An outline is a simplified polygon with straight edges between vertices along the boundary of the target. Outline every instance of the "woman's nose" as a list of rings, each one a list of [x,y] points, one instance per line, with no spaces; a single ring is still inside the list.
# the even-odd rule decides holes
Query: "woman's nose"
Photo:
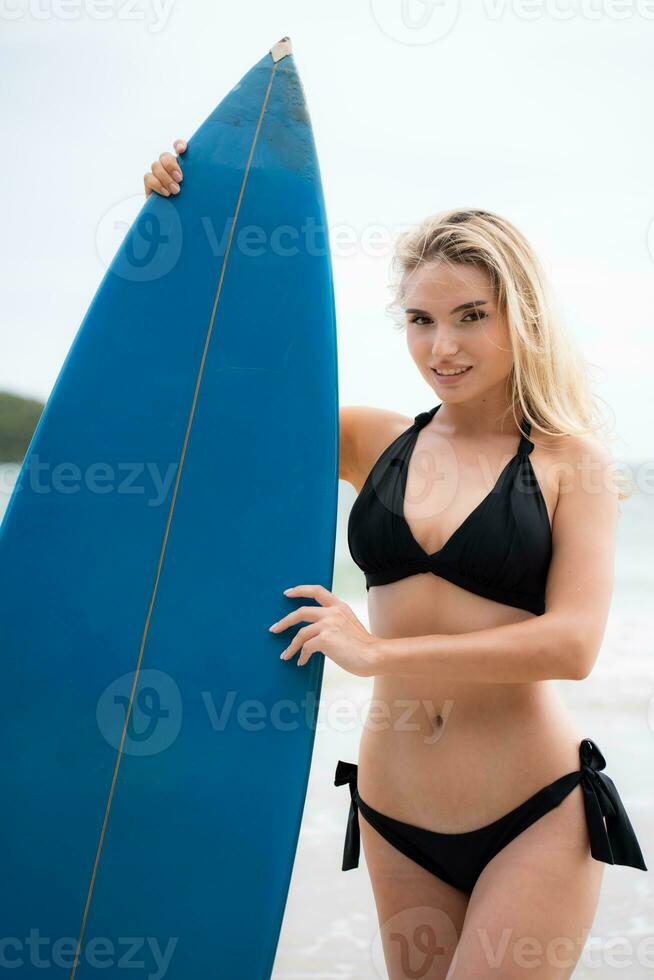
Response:
[[[458,351],[458,346],[453,337],[449,337],[445,334],[439,334],[441,335],[436,337],[432,346],[432,353],[434,356],[445,357],[449,357],[455,355]]]

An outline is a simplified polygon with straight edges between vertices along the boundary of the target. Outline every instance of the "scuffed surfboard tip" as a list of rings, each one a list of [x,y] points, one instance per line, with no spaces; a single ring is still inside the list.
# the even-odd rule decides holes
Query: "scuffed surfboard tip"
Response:
[[[272,58],[275,63],[292,54],[292,46],[290,37],[286,36],[278,41],[270,50]]]

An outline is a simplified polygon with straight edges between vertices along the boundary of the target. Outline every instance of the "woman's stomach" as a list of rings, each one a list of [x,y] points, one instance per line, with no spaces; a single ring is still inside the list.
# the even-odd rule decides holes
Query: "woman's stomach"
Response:
[[[563,774],[578,769],[580,735],[551,680],[514,684],[476,683],[472,680],[440,683],[436,672],[427,676],[384,675],[376,678],[360,744],[358,788],[362,798],[372,807],[403,821],[447,833],[473,829],[493,821]],[[393,637],[471,632],[532,618],[531,613],[478,597],[430,574],[371,589],[368,594],[370,628],[374,636]]]

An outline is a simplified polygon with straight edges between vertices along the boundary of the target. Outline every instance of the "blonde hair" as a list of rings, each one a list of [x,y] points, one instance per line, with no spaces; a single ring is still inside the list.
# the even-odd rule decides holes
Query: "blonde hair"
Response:
[[[553,295],[539,260],[527,239],[506,219],[492,212],[475,209],[450,209],[428,217],[396,239],[392,265],[393,281],[390,287],[394,294],[386,309],[403,329],[405,287],[412,274],[426,262],[437,260],[455,265],[470,264],[487,271],[500,312],[506,317],[513,353],[513,365],[507,380],[509,407],[519,428],[522,414],[537,429],[555,436],[597,434],[606,446],[609,441],[606,419],[597,405],[599,398],[591,391],[590,364],[581,355],[558,313]],[[628,497],[635,484],[614,466],[613,478],[620,500]]]

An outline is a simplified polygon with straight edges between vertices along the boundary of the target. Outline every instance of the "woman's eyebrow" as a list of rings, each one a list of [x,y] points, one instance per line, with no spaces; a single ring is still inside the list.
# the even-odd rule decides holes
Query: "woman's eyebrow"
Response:
[[[478,306],[487,304],[487,301],[483,300],[476,300],[461,304],[450,311],[450,315],[465,309],[470,309]],[[414,308],[407,308],[404,313],[416,313],[430,315],[428,311]]]

